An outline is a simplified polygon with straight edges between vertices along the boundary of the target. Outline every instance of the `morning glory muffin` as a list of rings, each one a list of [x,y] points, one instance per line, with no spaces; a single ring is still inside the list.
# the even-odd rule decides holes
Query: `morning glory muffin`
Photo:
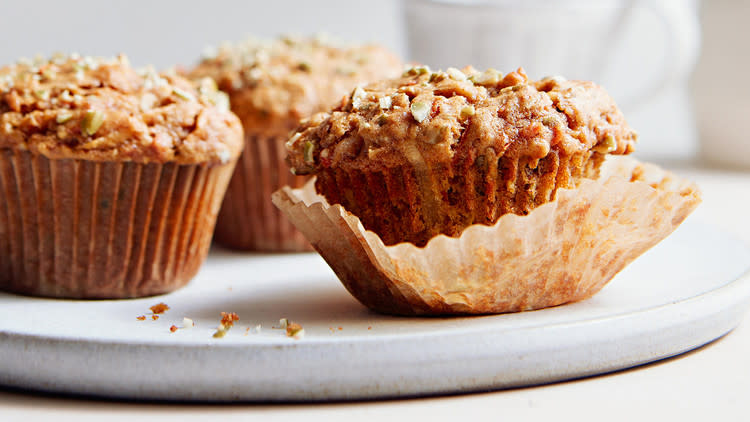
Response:
[[[293,172],[298,175],[316,175],[315,189],[331,204],[339,204],[360,219],[365,228],[376,233],[386,246],[408,241],[420,247],[439,234],[454,237],[473,224],[493,225],[504,214],[525,215],[538,206],[554,200],[559,189],[576,187],[583,178],[597,178],[599,167],[607,154],[628,154],[633,150],[637,135],[628,125],[612,99],[602,88],[591,82],[571,81],[558,77],[530,81],[522,69],[504,75],[491,69],[481,73],[471,68],[433,72],[425,67],[413,67],[400,77],[358,87],[332,111],[317,114],[301,123],[287,143],[288,159]]]
[[[384,48],[373,45],[345,45],[321,38],[302,38],[284,37],[268,41],[250,40],[222,46],[205,57],[189,75],[195,79],[210,77],[217,81],[219,89],[229,94],[231,108],[242,121],[245,133],[245,147],[236,169],[220,212],[214,239],[219,244],[236,249],[275,252],[288,252],[311,250],[309,244],[270,202],[271,193],[282,186],[300,186],[307,179],[290,173],[284,159],[286,154],[284,144],[301,119],[334,106],[358,84],[387,77],[397,76],[403,69],[399,60]]]
[[[151,69],[133,70],[125,57],[95,58],[72,54],[31,61],[25,60],[0,68],[0,217],[0,289],[24,294],[68,298],[127,298],[165,293],[184,285],[195,275],[207,254],[218,210],[242,146],[242,124],[228,109],[225,96],[210,85],[197,86],[173,73],[158,73]]]

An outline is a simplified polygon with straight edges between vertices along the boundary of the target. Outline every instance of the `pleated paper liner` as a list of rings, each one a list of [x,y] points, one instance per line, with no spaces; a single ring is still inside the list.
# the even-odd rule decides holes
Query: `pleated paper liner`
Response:
[[[271,202],[271,193],[283,186],[300,187],[309,179],[293,175],[285,161],[286,152],[284,146],[286,139],[250,134],[246,134],[245,147],[234,172],[218,217],[214,239],[218,243],[229,248],[252,251],[279,252],[290,252],[313,251],[307,241]]]
[[[383,313],[405,315],[485,314],[532,310],[585,299],[596,293],[630,262],[671,233],[701,203],[698,187],[651,164],[642,164],[631,158],[619,157],[606,160],[597,180],[584,179],[577,189],[560,189],[555,200],[538,207],[525,216],[509,214],[503,216],[492,226],[476,224],[469,227],[458,237],[436,236],[423,249],[407,242],[387,247],[375,233],[365,230],[358,218],[339,205],[330,206],[316,193],[312,182],[300,189],[283,188],[274,194],[273,201],[305,235],[332,268],[349,292],[367,307]]]
[[[366,169],[358,170],[324,169],[317,175],[316,189],[329,203],[340,204],[360,219],[364,227],[378,234],[385,245],[391,245],[401,242],[410,242],[422,247],[439,233],[457,237],[465,227],[474,224],[492,224],[501,215],[509,213],[524,215],[536,207],[552,200],[558,188],[574,188],[581,179],[597,174],[604,155],[589,151],[568,155],[559,155],[553,150],[544,158],[535,160],[521,155],[517,144],[513,144],[502,158],[486,155],[467,163],[461,162],[447,166],[440,165],[402,166],[381,170]]]
[[[217,166],[163,164],[142,164],[126,162],[94,162],[68,159],[52,160],[36,154],[5,149],[0,151],[0,193],[4,199],[0,207],[0,289],[23,294],[67,298],[127,298],[160,294],[182,287],[196,274],[208,251],[217,213],[233,168],[234,163]]]

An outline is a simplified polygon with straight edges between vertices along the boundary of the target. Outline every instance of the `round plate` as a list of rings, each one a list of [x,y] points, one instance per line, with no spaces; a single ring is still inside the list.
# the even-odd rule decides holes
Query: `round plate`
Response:
[[[597,295],[586,301],[538,311],[502,315],[445,319],[390,317],[370,312],[350,297],[321,258],[314,254],[280,255],[252,255],[213,250],[197,278],[187,287],[170,295],[134,300],[108,301],[51,300],[0,294],[0,384],[30,389],[123,398],[227,401],[232,400],[313,400],[375,398],[463,392],[531,385],[598,374],[646,363],[688,351],[724,335],[738,324],[747,308],[750,295],[750,250],[739,241],[710,227],[688,223],[628,267]],[[240,319],[224,338],[213,338],[222,311],[238,313]],[[289,338],[279,326],[279,318],[288,318],[303,325],[306,335],[300,339]],[[148,309],[161,301],[172,308],[154,321]],[[170,331],[171,326],[183,327],[183,316],[193,319],[195,328]]]

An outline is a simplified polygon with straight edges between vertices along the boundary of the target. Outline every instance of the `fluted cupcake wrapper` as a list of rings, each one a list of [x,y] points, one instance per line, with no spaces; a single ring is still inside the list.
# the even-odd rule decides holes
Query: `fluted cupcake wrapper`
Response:
[[[597,180],[584,179],[576,189],[560,189],[555,200],[538,207],[525,216],[509,214],[503,216],[492,226],[476,224],[469,227],[458,237],[436,236],[422,249],[408,242],[386,247],[376,234],[364,229],[359,219],[339,205],[330,206],[322,197],[316,194],[312,182],[300,189],[283,188],[274,194],[273,201],[305,235],[332,268],[349,292],[369,308],[383,313],[406,315],[436,315],[502,313],[537,309],[585,299],[596,293],[630,262],[671,233],[700,203],[700,194],[696,186],[652,165],[639,163],[631,158],[620,157],[607,159]]]
[[[217,166],[165,164],[143,164],[127,162],[96,162],[66,159],[53,161],[36,153],[0,149],[0,193],[4,199],[0,207],[0,289],[30,295],[72,298],[126,298],[166,293],[184,285],[195,275],[207,254],[217,213],[234,163]]]
[[[288,252],[313,251],[307,241],[271,202],[271,193],[283,186],[300,187],[309,179],[293,175],[285,161],[286,152],[284,146],[286,139],[248,134],[245,140],[245,147],[234,172],[218,217],[214,239],[220,244],[235,249],[271,252]]]

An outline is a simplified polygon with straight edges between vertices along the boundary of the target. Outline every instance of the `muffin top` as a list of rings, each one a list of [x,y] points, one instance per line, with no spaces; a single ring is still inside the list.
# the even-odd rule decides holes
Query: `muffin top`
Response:
[[[330,108],[358,84],[384,78],[397,76],[403,69],[401,62],[387,50],[375,45],[345,45],[318,37],[312,38],[284,37],[270,41],[248,40],[235,44],[225,44],[215,52],[209,53],[189,75],[194,78],[209,76],[216,80],[221,90],[228,93],[231,99],[232,109],[242,120],[246,131],[271,136],[288,136],[288,132],[295,127],[300,119]]]
[[[383,169],[407,164],[448,163],[464,160],[472,162],[490,148],[494,150],[494,156],[502,156],[512,143],[522,143],[520,153],[531,159],[542,159],[553,149],[568,155],[590,149],[605,154],[626,154],[633,151],[637,135],[627,124],[623,116],[609,95],[599,86],[591,82],[566,80],[559,76],[531,82],[522,69],[504,75],[492,69],[480,73],[472,68],[432,72],[426,67],[415,67],[405,71],[400,78],[382,81],[358,87],[331,112],[319,113],[302,122],[287,144],[289,162],[295,175],[315,173],[322,168],[369,169]]]
[[[238,156],[243,144],[241,122],[229,111],[226,95],[218,91],[213,81],[207,78],[197,86],[172,72],[158,73],[150,68],[134,70],[123,55],[112,59],[73,56],[56,55],[50,59],[22,60],[15,64],[0,68],[0,147],[31,151],[55,159],[71,158],[98,161],[122,161],[191,164],[201,163],[216,164],[225,163]]]

